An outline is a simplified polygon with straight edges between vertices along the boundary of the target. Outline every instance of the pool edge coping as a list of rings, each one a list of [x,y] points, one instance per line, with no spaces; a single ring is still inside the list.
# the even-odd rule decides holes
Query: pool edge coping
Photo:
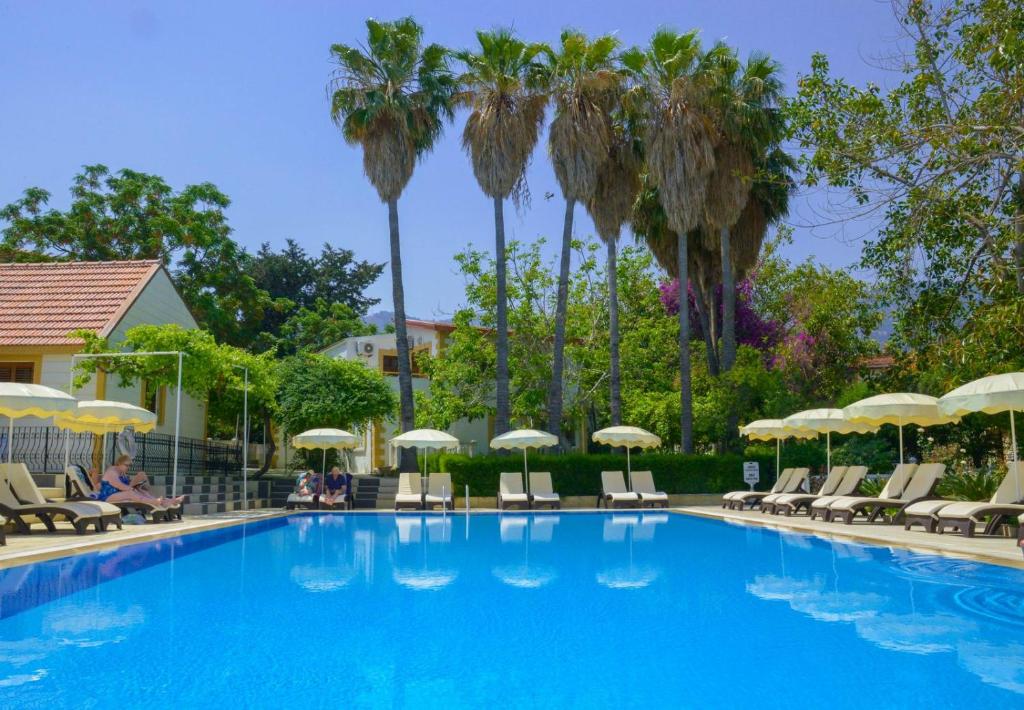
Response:
[[[388,510],[344,511],[276,510],[276,511],[229,519],[212,519],[185,529],[169,527],[126,537],[99,539],[63,538],[60,545],[31,550],[0,556],[0,570],[117,548],[122,546],[184,536],[295,515],[318,514],[346,515],[383,514],[397,514]],[[912,544],[898,540],[891,540],[838,528],[834,531],[789,524],[783,519],[762,520],[692,507],[672,507],[658,511],[707,519],[732,524],[752,526],[810,535],[826,540],[836,539],[851,541],[877,547],[895,547],[919,554],[927,554],[1024,570],[1024,558],[1013,559],[973,552],[952,550],[928,544],[927,538],[922,537],[921,544]],[[609,510],[594,508],[590,509],[567,509],[550,513],[640,513],[642,509],[625,509]],[[471,510],[470,514],[502,514],[498,509]],[[505,511],[514,514],[532,514],[538,511]],[[463,516],[466,511],[451,511],[448,515]],[[413,514],[424,514],[426,511],[408,511]],[[426,514],[443,515],[439,510]]]
[[[126,537],[88,539],[74,538],[61,538],[59,546],[46,547],[4,554],[4,550],[0,549],[0,570],[2,570],[84,554],[114,549],[128,545],[143,543],[200,533],[290,516],[296,512],[280,510],[263,514],[256,514],[241,518],[221,519],[213,519],[185,528],[168,527],[144,532]]]

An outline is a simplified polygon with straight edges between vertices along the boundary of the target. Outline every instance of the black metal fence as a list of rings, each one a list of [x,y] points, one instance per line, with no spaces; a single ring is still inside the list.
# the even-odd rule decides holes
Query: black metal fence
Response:
[[[90,434],[78,434],[62,431],[54,427],[15,427],[13,431],[13,457],[15,461],[26,463],[32,473],[62,473],[64,469],[65,445],[69,448],[71,462],[89,467],[99,463],[103,437]],[[178,474],[183,475],[241,475],[242,449],[240,444],[232,444],[180,437],[178,452]],[[137,453],[133,462],[133,470],[144,470],[153,475],[169,475],[173,472],[174,454],[174,436],[160,433],[139,434],[134,435]],[[103,460],[109,464],[119,454],[116,435],[108,435]],[[8,430],[5,426],[0,432],[0,460],[7,461]]]

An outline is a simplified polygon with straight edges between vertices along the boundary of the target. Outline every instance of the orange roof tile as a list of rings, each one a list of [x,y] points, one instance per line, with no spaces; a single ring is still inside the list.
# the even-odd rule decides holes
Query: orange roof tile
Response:
[[[134,261],[19,263],[0,264],[0,346],[68,345],[81,344],[82,340],[68,337],[69,332],[80,329],[94,330],[102,335],[108,335],[161,265],[157,260]]]

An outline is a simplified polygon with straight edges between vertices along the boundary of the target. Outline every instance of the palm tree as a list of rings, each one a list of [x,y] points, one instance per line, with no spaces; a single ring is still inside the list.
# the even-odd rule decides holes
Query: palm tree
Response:
[[[657,198],[664,211],[667,230],[659,230],[661,240],[670,233],[676,237],[675,258],[680,287],[679,344],[681,399],[680,425],[683,452],[692,453],[692,394],[690,390],[689,315],[687,301],[689,266],[688,242],[690,233],[701,225],[708,179],[714,168],[714,134],[705,106],[714,82],[714,71],[722,48],[718,44],[711,52],[703,53],[696,31],[680,34],[668,29],[661,29],[654,34],[647,48],[633,48],[622,54],[621,61],[635,83],[627,97],[627,104],[643,108],[646,118],[644,149],[650,186],[657,189]]]
[[[555,173],[566,202],[561,247],[551,378],[548,391],[548,430],[561,438],[563,399],[564,350],[573,218],[576,203],[589,201],[597,188],[599,167],[607,160],[612,143],[611,112],[621,77],[615,66],[615,51],[620,43],[613,35],[604,35],[591,41],[580,31],[566,30],[561,34],[559,51],[549,53],[547,76],[556,111],[550,130],[549,148]]]
[[[448,68],[447,51],[439,45],[422,46],[423,29],[410,16],[390,23],[367,19],[367,42],[365,46],[332,45],[331,53],[338,66],[331,84],[331,117],[339,127],[346,142],[363,147],[363,171],[388,207],[392,278],[399,377],[401,431],[411,430],[414,425],[414,408],[404,300],[397,200],[411,178],[417,161],[430,151],[441,134],[445,122],[453,119],[457,83]],[[400,466],[402,470],[416,470],[415,452],[404,448]]]
[[[743,66],[732,51],[724,50],[717,55],[716,85],[711,100],[717,131],[717,145],[715,149],[715,169],[710,178],[705,205],[706,233],[718,241],[723,301],[721,363],[722,370],[729,370],[735,361],[736,351],[735,316],[735,259],[733,255],[730,231],[739,220],[750,196],[755,174],[755,161],[773,149],[781,141],[784,126],[779,104],[783,87],[779,78],[780,66],[766,55],[754,53]]]
[[[610,416],[612,426],[622,424],[621,387],[619,333],[619,317],[616,264],[617,257],[616,248],[623,224],[630,218],[637,195],[640,189],[639,160],[637,148],[626,120],[620,116],[614,121],[612,142],[608,157],[598,172],[596,189],[586,204],[600,238],[607,244],[607,272],[609,304],[610,358]]]
[[[480,52],[460,51],[455,56],[465,64],[466,71],[460,78],[461,100],[472,108],[463,133],[462,144],[470,156],[475,176],[482,190],[493,199],[495,222],[497,304],[496,309],[496,402],[495,435],[507,432],[510,426],[506,265],[503,201],[525,185],[525,172],[543,124],[546,96],[540,89],[541,65],[536,58],[547,48],[541,44],[528,44],[516,38],[510,30],[502,29],[492,32],[477,32]]]

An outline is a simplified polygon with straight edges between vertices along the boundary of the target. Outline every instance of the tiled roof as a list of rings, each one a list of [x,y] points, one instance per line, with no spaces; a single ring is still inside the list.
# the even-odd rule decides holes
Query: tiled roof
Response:
[[[80,329],[94,330],[102,335],[108,335],[161,265],[157,260],[101,262],[65,262],[0,264],[0,346],[25,345],[79,345],[81,340],[68,337],[69,332]]]

